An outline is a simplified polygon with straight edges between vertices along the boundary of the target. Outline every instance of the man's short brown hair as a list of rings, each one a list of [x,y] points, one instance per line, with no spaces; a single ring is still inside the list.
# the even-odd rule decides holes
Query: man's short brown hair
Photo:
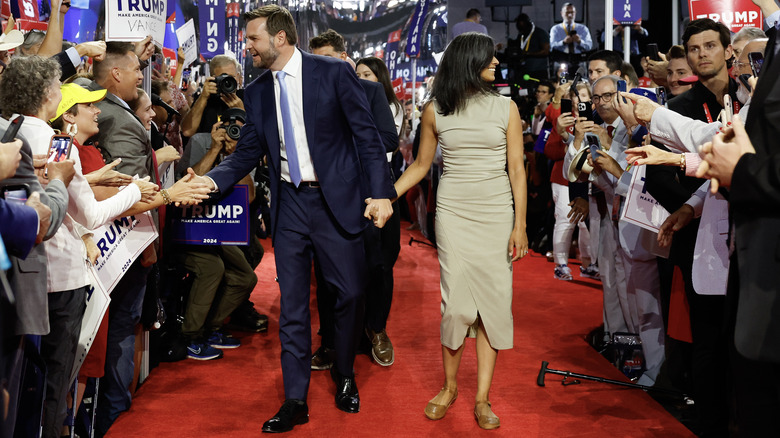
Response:
[[[328,29],[327,31],[317,36],[310,39],[309,44],[309,49],[312,50],[318,49],[327,46],[331,46],[336,53],[346,52],[345,43],[343,36],[332,29]]]
[[[260,18],[267,18],[266,29],[271,36],[275,36],[280,31],[285,31],[286,35],[286,39],[289,44],[294,46],[297,42],[298,38],[294,20],[290,12],[285,8],[275,5],[266,5],[245,13],[243,17],[246,22]]]

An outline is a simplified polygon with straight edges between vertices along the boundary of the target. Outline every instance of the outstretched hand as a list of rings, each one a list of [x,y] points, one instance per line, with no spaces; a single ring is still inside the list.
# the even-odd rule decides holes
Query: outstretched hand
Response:
[[[117,159],[99,169],[89,173],[85,177],[91,186],[97,186],[120,187],[130,184],[132,181],[132,177],[119,172],[113,169],[121,162],[121,158],[117,158]]]
[[[712,180],[711,187],[711,192],[716,193],[719,186],[730,187],[733,173],[737,163],[744,154],[756,152],[744,128],[741,118],[736,114],[732,122],[732,126],[713,136],[712,142],[705,143],[700,149],[700,155],[703,160],[697,169],[696,176],[700,178],[705,177]]]

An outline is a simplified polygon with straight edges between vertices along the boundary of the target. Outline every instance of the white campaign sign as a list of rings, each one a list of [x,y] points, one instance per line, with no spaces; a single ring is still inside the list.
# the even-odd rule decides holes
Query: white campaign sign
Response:
[[[176,35],[180,46],[184,49],[185,57],[184,64],[179,68],[186,68],[198,58],[198,48],[195,31],[194,23],[193,19],[189,19],[186,23],[176,30]]]
[[[158,167],[158,173],[160,177],[159,183],[162,189],[167,189],[171,187],[175,182],[173,161],[169,161],[164,163]]]
[[[167,14],[167,0],[106,0],[106,14],[106,41],[139,41],[144,39],[147,35],[151,35],[155,44],[159,47],[163,47]]]
[[[645,178],[646,166],[634,166],[631,183],[620,220],[628,222],[653,232],[657,233],[663,223],[670,215],[650,194],[645,191]]]
[[[94,239],[101,253],[96,265],[98,276],[106,290],[110,293],[127,270],[148,245],[156,239],[158,234],[154,225],[152,217],[149,211],[139,215],[115,219],[113,222],[93,230]]]
[[[98,276],[97,272],[94,266],[90,265],[88,269],[88,273],[91,285],[87,300],[85,312],[82,319],[81,330],[75,359],[70,378],[70,383],[74,381],[90,349],[103,318],[109,306],[110,300],[109,294],[104,287]]]

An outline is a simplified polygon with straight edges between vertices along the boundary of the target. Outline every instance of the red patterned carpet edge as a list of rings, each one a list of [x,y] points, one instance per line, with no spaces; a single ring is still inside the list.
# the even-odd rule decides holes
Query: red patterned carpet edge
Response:
[[[624,377],[584,341],[585,334],[601,323],[601,284],[576,276],[572,283],[553,280],[553,265],[536,254],[514,264],[514,349],[499,353],[491,395],[494,412],[500,417],[501,427],[493,432],[479,429],[473,415],[476,386],[476,362],[473,340],[468,340],[459,374],[459,397],[441,421],[430,421],[422,414],[427,401],[437,394],[443,381],[439,337],[440,307],[439,275],[435,249],[419,243],[407,244],[411,236],[422,240],[419,232],[402,232],[402,250],[395,268],[395,293],[387,331],[397,353],[394,365],[384,368],[373,363],[367,355],[359,355],[354,366],[361,399],[361,413],[348,415],[336,409],[333,398],[335,387],[328,373],[313,371],[309,394],[310,422],[287,434],[292,437],[364,436],[369,437],[467,436],[548,437],[689,437],[693,435],[643,391],[594,382],[564,387],[559,376],[547,375],[545,388],[535,383],[542,359],[550,362],[550,368],[619,379]],[[263,422],[275,414],[283,400],[278,333],[279,291],[275,279],[274,255],[269,241],[265,241],[266,255],[256,271],[260,280],[251,297],[259,311],[269,315],[270,326],[268,334],[235,334],[244,344],[236,350],[226,350],[224,359],[204,362],[189,360],[159,365],[135,394],[132,408],[117,419],[108,437],[244,437],[260,435]],[[316,302],[312,293],[313,348],[318,348]]]

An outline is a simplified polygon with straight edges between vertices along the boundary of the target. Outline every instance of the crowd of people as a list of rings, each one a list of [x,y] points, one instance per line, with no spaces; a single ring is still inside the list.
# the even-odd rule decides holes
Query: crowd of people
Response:
[[[62,40],[61,22],[70,4],[51,16],[47,33],[8,31],[0,37],[0,131],[15,133],[0,142],[0,268],[2,436],[66,436],[90,382],[99,377],[94,433],[101,437],[130,405],[137,377],[136,342],[141,327],[164,324],[159,306],[174,312],[166,325],[185,349],[174,359],[215,360],[242,343],[228,331],[263,332],[269,321],[250,300],[263,250],[257,238],[272,237],[281,300],[279,330],[285,402],[263,426],[263,432],[284,432],[309,421],[307,396],[312,370],[329,370],[336,385],[335,406],[348,413],[360,412],[360,398],[352,364],[363,345],[378,366],[392,366],[396,356],[387,328],[393,294],[393,268],[399,254],[401,217],[408,219],[436,245],[441,270],[443,386],[423,411],[430,420],[442,419],[458,394],[457,376],[466,337],[475,337],[478,375],[474,414],[480,427],[493,430],[501,425],[488,397],[499,349],[512,349],[512,265],[533,250],[547,257],[562,288],[577,275],[602,282],[604,323],[593,345],[611,352],[620,336],[633,336],[641,347],[641,359],[633,361],[636,383],[652,387],[662,377],[694,400],[700,436],[727,436],[736,425],[741,436],[777,436],[773,416],[780,404],[778,385],[764,378],[778,367],[772,258],[775,254],[777,165],[770,144],[777,136],[773,109],[776,38],[780,10],[773,0],[753,0],[763,11],[768,31],[748,27],[733,35],[725,25],[705,18],[689,23],[679,44],[644,57],[631,46],[641,68],[636,70],[618,51],[594,50],[591,34],[568,2],[561,10],[562,22],[545,33],[524,13],[516,19],[519,34],[500,54],[475,9],[456,27],[419,111],[395,95],[386,64],[379,58],[350,59],[342,36],[332,29],[301,43],[291,13],[271,4],[245,13],[247,54],[263,73],[244,89],[242,65],[228,54],[213,57],[201,82],[151,66],[156,50],[150,36],[136,43],[96,41],[74,45]],[[126,267],[111,291],[111,303],[83,364],[75,360],[91,285],[90,271],[104,255],[95,229],[139,214],[150,216],[157,237]],[[180,244],[171,241],[172,208],[218,201],[236,185],[247,186],[251,234],[245,246]],[[636,180],[669,215],[656,232],[621,219]],[[532,77],[532,95],[504,97],[492,86],[504,62],[511,78]],[[309,310],[311,281],[316,283],[321,342],[313,349]],[[38,391],[20,376],[35,366],[46,370]],[[50,147],[58,137],[70,145],[63,159],[49,159]],[[765,54],[760,76],[752,58]],[[145,75],[152,78],[150,90],[140,88]],[[648,31],[636,26],[633,33],[645,38]],[[579,274],[568,267],[579,256]],[[682,313],[685,324],[669,323]]]

